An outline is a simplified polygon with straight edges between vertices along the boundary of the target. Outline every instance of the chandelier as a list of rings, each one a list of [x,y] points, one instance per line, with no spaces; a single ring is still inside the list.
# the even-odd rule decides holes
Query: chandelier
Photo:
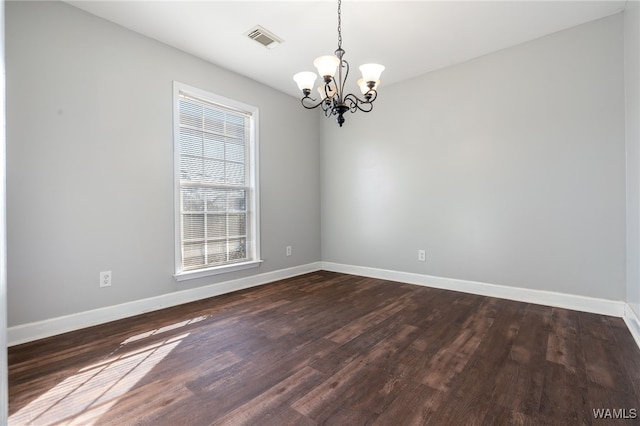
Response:
[[[326,117],[337,116],[337,122],[341,128],[345,120],[343,116],[348,111],[353,113],[357,111],[370,112],[373,108],[373,103],[377,97],[377,89],[380,84],[380,76],[385,67],[378,64],[367,64],[359,66],[362,76],[357,82],[364,99],[351,93],[344,95],[344,86],[349,73],[349,63],[343,58],[345,53],[342,47],[341,22],[341,0],[338,0],[338,47],[334,55],[321,56],[315,59],[314,64],[323,80],[318,90],[320,96],[319,101],[310,97],[317,75],[313,72],[306,71],[295,74],[293,78],[303,94],[301,101],[304,108],[309,109],[322,108]]]

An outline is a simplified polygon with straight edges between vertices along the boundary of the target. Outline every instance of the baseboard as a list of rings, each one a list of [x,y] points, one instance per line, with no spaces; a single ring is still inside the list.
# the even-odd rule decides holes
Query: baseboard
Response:
[[[485,283],[374,268],[327,262],[314,262],[308,264],[219,283],[112,306],[13,327],[7,328],[7,343],[11,346],[145,313],[252,287],[320,270],[324,270],[388,280],[523,302],[532,303],[624,318],[629,329],[640,348],[640,320],[630,307],[624,302],[546,291],[512,287]]]
[[[8,328],[7,333],[7,345],[11,346],[92,326],[190,302],[272,282],[320,270],[322,262],[313,262],[305,265],[264,273],[187,290],[180,291],[149,298],[97,309]]]
[[[632,306],[627,305],[625,311],[623,318],[629,330],[637,344],[640,349],[640,318],[636,312],[630,307]]]
[[[331,271],[401,282],[492,297],[556,307],[618,317],[624,317],[626,304],[622,301],[616,301],[547,291],[505,286],[486,283],[447,278],[411,273],[366,267],[349,265],[327,262],[322,262],[322,269]]]

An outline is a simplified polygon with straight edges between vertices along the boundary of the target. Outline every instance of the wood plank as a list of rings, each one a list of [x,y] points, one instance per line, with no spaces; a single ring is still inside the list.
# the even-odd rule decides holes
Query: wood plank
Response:
[[[525,310],[520,322],[518,333],[513,342],[508,359],[500,370],[496,372],[496,387],[499,391],[496,395],[496,403],[504,407],[509,408],[525,420],[530,415],[536,415],[539,411],[540,403],[544,381],[544,371],[542,367],[546,361],[548,337],[551,328],[549,324],[552,314],[552,308],[535,305],[528,305]]]
[[[490,319],[492,325],[484,332],[484,325],[477,326],[485,336],[469,356],[462,370],[458,373],[448,378],[446,389],[447,398],[442,401],[437,410],[430,414],[431,421],[437,424],[441,423],[462,424],[483,424],[485,416],[496,403],[497,397],[502,393],[497,384],[500,374],[508,363],[512,347],[519,330],[516,326],[521,319],[525,305],[514,302],[491,299],[491,303],[483,305],[487,319],[478,322],[487,324]]]
[[[417,331],[416,327],[403,325],[386,339],[379,342],[368,351],[352,358],[343,368],[337,371],[313,390],[292,404],[292,408],[313,419],[324,416],[336,411],[338,406],[342,405],[345,397],[351,396],[354,389],[358,389],[357,383],[361,383],[361,376],[369,376],[378,363],[384,362],[403,344],[408,346]],[[376,377],[381,374],[376,370]]]
[[[297,394],[309,392],[309,390],[320,377],[320,373],[310,367],[307,366],[302,368],[292,375],[279,382],[277,386],[272,387],[254,398],[241,405],[218,420],[214,424],[218,425],[265,424],[269,419],[274,420],[277,418],[276,413],[280,411],[280,407],[288,407],[292,399],[296,398]],[[302,415],[292,415],[290,412],[286,417],[290,419],[285,421],[286,424],[292,421],[297,422],[306,417]]]
[[[463,323],[459,333],[448,345],[437,352],[426,367],[422,376],[419,380],[424,384],[432,388],[443,391],[447,391],[453,378],[462,371],[473,354],[480,344],[492,325],[494,320],[492,312],[497,303],[496,299],[485,299],[480,308]]]
[[[579,355],[576,348],[577,342],[577,312],[561,309],[553,308],[552,313],[551,330],[549,335],[547,347],[547,360],[563,366],[570,371],[575,373]]]

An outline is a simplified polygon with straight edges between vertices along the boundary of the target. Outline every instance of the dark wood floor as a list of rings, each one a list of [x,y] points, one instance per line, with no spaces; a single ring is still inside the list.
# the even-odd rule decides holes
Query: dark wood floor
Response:
[[[595,420],[593,409],[615,409],[610,416],[640,416],[640,352],[622,319],[323,271],[14,347],[9,349],[9,424],[202,425],[295,425],[532,424],[639,424],[640,419]]]

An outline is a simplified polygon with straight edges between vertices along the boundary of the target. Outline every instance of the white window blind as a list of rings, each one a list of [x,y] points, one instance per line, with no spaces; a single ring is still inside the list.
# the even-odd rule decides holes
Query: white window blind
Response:
[[[177,274],[239,264],[257,260],[257,243],[255,165],[253,149],[252,112],[214,101],[215,95],[203,96],[183,89],[177,91],[177,154],[179,158],[176,165],[179,169],[178,186],[179,246],[179,263],[177,267]]]

